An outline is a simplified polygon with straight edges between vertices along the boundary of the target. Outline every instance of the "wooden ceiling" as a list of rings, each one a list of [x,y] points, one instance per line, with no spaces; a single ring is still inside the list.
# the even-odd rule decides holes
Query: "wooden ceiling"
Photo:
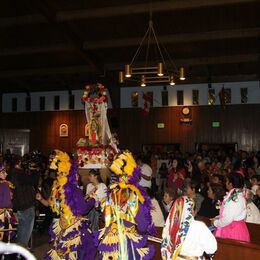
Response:
[[[0,92],[30,91],[43,91],[82,88],[86,82],[103,81],[111,90],[118,89],[118,71],[123,69],[125,63],[130,62],[148,26],[149,12],[152,8],[154,26],[157,36],[169,53],[176,66],[184,66],[187,73],[187,83],[259,80],[260,74],[260,4],[258,0],[185,0],[161,1],[131,0],[22,0],[1,0],[0,7]]]

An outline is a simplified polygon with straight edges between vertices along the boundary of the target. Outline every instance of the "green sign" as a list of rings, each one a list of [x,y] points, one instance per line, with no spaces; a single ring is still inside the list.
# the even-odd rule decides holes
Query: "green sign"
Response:
[[[164,123],[157,123],[157,128],[161,129],[165,127]]]
[[[219,128],[220,126],[220,122],[218,121],[212,121],[212,127],[215,128]]]

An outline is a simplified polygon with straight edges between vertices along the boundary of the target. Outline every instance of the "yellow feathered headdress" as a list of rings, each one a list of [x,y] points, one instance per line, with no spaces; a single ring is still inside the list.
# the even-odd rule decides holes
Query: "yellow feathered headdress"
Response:
[[[124,177],[131,177],[133,173],[133,172],[137,165],[131,153],[131,152],[127,151],[127,150],[120,154],[118,154],[116,155],[110,167],[111,171],[112,171],[117,175]]]
[[[60,215],[64,218],[69,222],[73,216],[73,214],[69,206],[66,202],[64,186],[67,182],[69,178],[67,178],[70,173],[71,165],[70,158],[67,153],[63,152],[59,150],[55,150],[55,154],[51,159],[50,169],[56,170],[57,172],[57,178],[54,182],[52,188],[51,196],[49,201],[51,207],[53,211]]]

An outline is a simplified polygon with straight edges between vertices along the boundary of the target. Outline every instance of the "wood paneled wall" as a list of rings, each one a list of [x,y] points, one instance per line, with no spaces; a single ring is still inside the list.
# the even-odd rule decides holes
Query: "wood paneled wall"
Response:
[[[191,107],[192,117],[192,125],[180,125],[181,107],[151,108],[150,113],[145,118],[141,113],[141,109],[132,109],[108,110],[108,117],[114,122],[116,121],[115,127],[112,131],[116,130],[119,134],[120,148],[127,148],[133,152],[137,152],[141,150],[142,144],[166,144],[181,143],[181,151],[195,151],[195,143],[238,143],[238,148],[246,150],[260,150],[260,132],[259,128],[260,112],[260,105],[230,105],[224,110],[219,106],[203,106]],[[75,149],[75,146],[79,138],[84,137],[84,128],[86,120],[84,111],[59,111],[55,112],[8,113],[0,113],[0,128],[19,128],[31,130],[30,139],[30,150],[38,149],[44,152],[48,152],[55,148],[71,152]],[[59,127],[63,122],[69,125],[69,137],[59,137]],[[211,121],[220,121],[220,128],[212,128]],[[165,129],[157,129],[157,123],[165,123]]]
[[[75,149],[76,144],[80,137],[84,137],[84,129],[86,122],[85,111],[62,111],[56,112],[42,112],[20,113],[7,113],[1,114],[1,121],[5,124],[1,124],[1,128],[17,128],[30,129],[30,150],[38,149],[43,152],[47,153],[56,148],[71,152]],[[69,129],[69,133],[68,137],[59,137],[59,126],[64,123],[67,124]]]
[[[196,143],[238,143],[238,149],[250,150],[260,150],[260,126],[259,122],[260,118],[260,105],[230,105],[224,109],[220,106],[197,106],[191,107],[192,121],[191,125],[180,124],[181,112],[181,107],[152,108],[147,117],[142,116],[140,109],[120,109],[120,141],[123,146],[134,151],[141,150],[142,144],[166,144],[181,143],[181,151],[187,151],[194,152]],[[220,121],[220,128],[212,128],[212,121]],[[157,123],[161,122],[165,124],[165,129],[157,129]]]

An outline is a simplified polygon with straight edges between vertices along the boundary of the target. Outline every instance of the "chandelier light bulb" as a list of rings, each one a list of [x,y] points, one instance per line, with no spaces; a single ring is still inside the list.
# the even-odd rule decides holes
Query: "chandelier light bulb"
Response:
[[[163,63],[158,63],[158,70],[157,75],[160,77],[164,75],[163,70]]]
[[[145,80],[145,76],[143,74],[141,77],[141,87],[145,87],[146,85]]]
[[[182,66],[180,69],[180,80],[185,80],[185,76],[184,69]]]
[[[125,76],[126,78],[130,78],[131,76],[131,66],[128,64],[126,64],[125,67]]]

